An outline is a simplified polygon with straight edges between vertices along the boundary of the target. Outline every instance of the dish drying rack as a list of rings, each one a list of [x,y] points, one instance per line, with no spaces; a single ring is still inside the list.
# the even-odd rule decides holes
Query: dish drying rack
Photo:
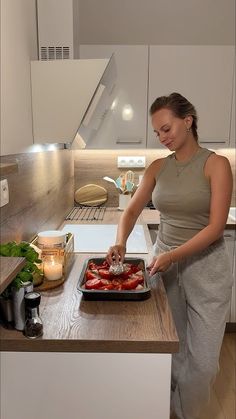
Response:
[[[95,207],[79,206],[75,206],[77,207],[73,207],[69,214],[66,216],[66,220],[72,220],[91,221],[101,221],[103,220],[106,209],[106,207]]]

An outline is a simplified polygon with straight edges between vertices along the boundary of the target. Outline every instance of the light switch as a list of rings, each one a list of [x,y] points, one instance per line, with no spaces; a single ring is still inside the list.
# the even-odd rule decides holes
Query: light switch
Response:
[[[0,207],[2,207],[9,203],[9,192],[8,183],[7,179],[2,179],[0,182]]]

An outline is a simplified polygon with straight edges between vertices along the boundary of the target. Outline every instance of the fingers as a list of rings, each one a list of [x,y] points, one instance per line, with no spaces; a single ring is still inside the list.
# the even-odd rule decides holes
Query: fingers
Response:
[[[155,266],[154,261],[153,263],[148,266],[147,267],[148,272],[149,270],[149,275],[152,276],[159,271],[157,267]]]
[[[113,249],[113,258],[112,256],[113,262],[115,262],[117,265],[120,261],[120,255],[119,251],[116,247],[114,248]]]
[[[163,253],[154,258],[153,260],[148,267],[150,276],[151,276],[157,273],[158,272],[164,272],[170,267],[171,263],[170,259],[169,254],[170,253],[166,252],[164,253]]]
[[[155,264],[150,270],[149,272],[150,276],[152,276],[158,272],[159,272],[158,268],[156,266],[155,268]]]
[[[155,264],[157,260],[156,256],[147,267],[147,269],[149,272],[150,276],[154,275],[158,270],[158,269],[155,265]]]
[[[114,257],[113,249],[114,248],[110,247],[107,254],[106,259],[110,266],[113,262],[113,255]]]
[[[156,258],[154,258],[147,267],[148,271],[149,269],[150,271],[153,266],[155,262]]]
[[[108,251],[106,258],[107,262],[111,265],[113,263],[114,263],[118,264],[120,261],[123,262],[125,254],[125,249],[123,246],[115,245],[116,246],[111,246]]]

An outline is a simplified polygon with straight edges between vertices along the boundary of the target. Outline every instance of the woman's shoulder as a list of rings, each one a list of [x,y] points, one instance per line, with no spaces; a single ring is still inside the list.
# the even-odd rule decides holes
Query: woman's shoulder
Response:
[[[211,164],[215,163],[218,164],[230,164],[228,159],[227,157],[216,153],[216,152],[206,149],[205,150],[209,152],[209,154],[208,161],[212,163]]]
[[[154,177],[158,174],[165,165],[166,163],[166,157],[161,157],[163,158],[159,158],[150,163],[150,164],[146,170],[146,172]]]
[[[155,160],[150,164],[148,168],[150,168],[150,170],[160,169],[164,164],[166,164],[169,159],[171,159],[174,154],[174,153],[171,154],[164,157],[159,158]]]
[[[207,160],[205,168],[210,173],[208,174],[215,173],[219,170],[231,170],[231,166],[229,161],[228,158],[215,152],[211,152]]]

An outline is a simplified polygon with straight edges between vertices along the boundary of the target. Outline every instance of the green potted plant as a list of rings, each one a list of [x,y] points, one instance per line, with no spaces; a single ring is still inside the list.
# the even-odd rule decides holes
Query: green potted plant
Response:
[[[38,285],[42,282],[43,274],[40,268],[41,261],[39,258],[38,252],[33,248],[31,244],[27,242],[23,242],[17,243],[14,241],[3,244],[0,244],[0,256],[13,257],[23,257],[26,259],[26,263],[21,270],[0,296],[0,305],[4,316],[6,321],[13,321],[12,304],[12,288],[19,290],[24,282],[32,281],[34,285]]]

